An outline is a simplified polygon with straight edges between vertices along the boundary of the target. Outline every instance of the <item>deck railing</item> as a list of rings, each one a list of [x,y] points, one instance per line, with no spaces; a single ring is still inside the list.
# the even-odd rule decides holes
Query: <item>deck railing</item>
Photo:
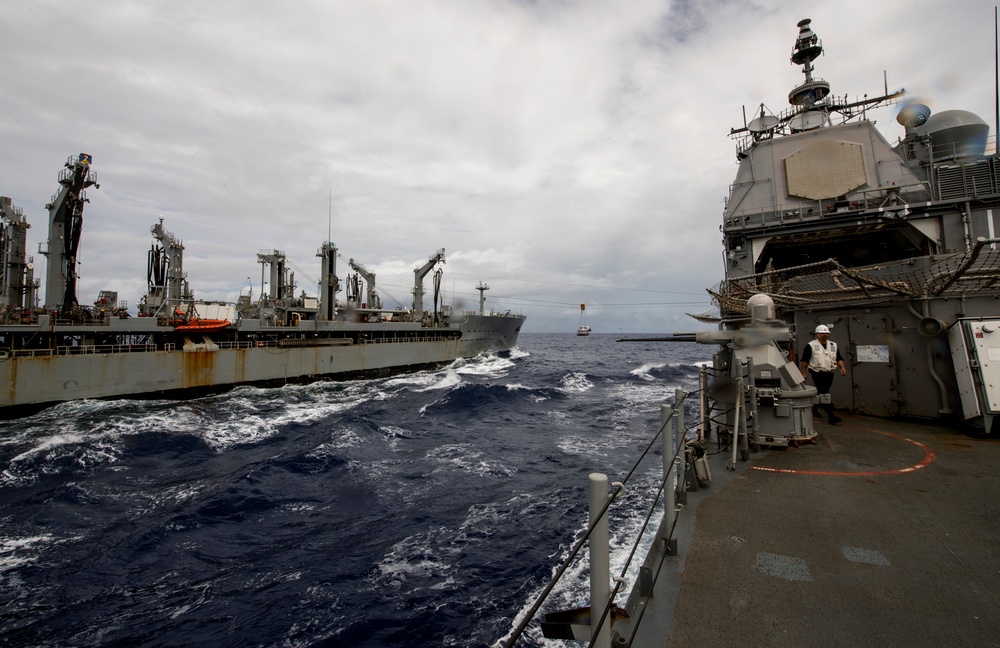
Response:
[[[660,571],[660,563],[650,567],[650,561],[636,568],[635,563],[641,546],[649,546],[649,554],[677,556],[676,526],[691,480],[696,479],[691,454],[694,441],[703,442],[709,426],[707,396],[708,371],[703,369],[699,377],[701,413],[690,431],[685,426],[684,400],[691,394],[679,389],[675,390],[674,405],[661,405],[661,424],[640,457],[621,481],[611,483],[612,491],[608,493],[608,477],[600,473],[592,473],[589,478],[590,524],[531,607],[506,639],[505,648],[514,647],[567,569],[576,562],[585,543],[590,542],[591,604],[588,615],[582,616],[576,610],[545,615],[541,630],[546,637],[589,641],[591,646],[610,648],[614,636],[614,645],[630,645],[641,620],[643,605],[634,606],[639,610],[625,626],[613,628],[610,619],[618,608],[614,600],[624,588],[627,573],[638,571],[638,581],[629,596],[629,613],[635,598],[648,598]],[[643,505],[646,511],[645,518],[619,575],[612,577],[610,569],[608,510],[625,491],[625,487],[645,459],[653,455],[658,443],[662,450],[662,475],[658,486]],[[658,524],[651,524],[657,511],[663,511]]]
[[[346,338],[293,339],[221,341],[216,344],[221,349],[279,348],[283,349],[328,346],[348,346],[358,344],[401,344],[457,341],[459,337],[441,337],[420,335],[411,337],[377,338],[362,338],[358,340]],[[176,343],[166,343],[160,346],[153,343],[126,345],[67,345],[44,349],[21,349],[2,352],[7,357],[28,358],[79,355],[93,355],[164,351],[169,352],[176,350]]]
[[[95,345],[61,346],[49,349],[21,349],[12,351],[8,354],[13,357],[46,357],[59,356],[113,354],[143,352],[152,352],[157,350],[156,344],[140,344],[138,345]]]

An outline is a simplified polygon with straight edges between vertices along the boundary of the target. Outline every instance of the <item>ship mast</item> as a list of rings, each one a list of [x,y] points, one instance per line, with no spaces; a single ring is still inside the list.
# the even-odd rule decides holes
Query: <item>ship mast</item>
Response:
[[[806,18],[798,22],[799,33],[793,46],[790,60],[793,65],[800,65],[805,78],[804,82],[793,89],[788,96],[790,107],[776,115],[769,113],[763,104],[750,122],[746,123],[744,110],[744,127],[731,129],[730,136],[737,140],[737,159],[743,159],[750,148],[758,142],[769,140],[777,136],[786,135],[812,130],[832,125],[831,115],[837,113],[847,122],[870,108],[894,103],[906,92],[901,90],[876,97],[850,101],[844,96],[838,97],[830,94],[830,85],[827,81],[813,76],[813,63],[823,52],[822,42],[811,28],[811,19]]]
[[[480,281],[475,288],[480,292],[479,303],[479,315],[482,316],[484,315],[485,294],[485,290],[489,290],[489,285],[481,281]]]
[[[815,79],[811,76],[814,69],[811,63],[823,53],[822,44],[817,35],[810,29],[811,19],[803,19],[797,25],[800,31],[792,51],[791,60],[793,64],[802,66],[805,79],[804,83],[791,91],[788,102],[792,105],[812,107],[829,95],[830,89],[829,83],[821,79]]]

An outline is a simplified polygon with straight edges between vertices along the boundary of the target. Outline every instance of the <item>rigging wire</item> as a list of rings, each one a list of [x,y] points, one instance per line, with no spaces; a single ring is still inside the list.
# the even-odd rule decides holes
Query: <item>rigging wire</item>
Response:
[[[604,290],[661,293],[666,294],[689,295],[702,295],[702,293],[694,293],[674,291],[634,288],[626,288],[615,286],[599,286],[592,283],[575,283],[563,281],[551,281],[527,279],[520,277],[488,276],[484,276],[480,274],[464,273],[449,270],[449,274],[464,276],[477,277],[486,280],[506,280],[527,283],[532,283],[565,286],[570,286]]]
[[[318,285],[319,282],[317,281],[307,273],[286,257],[285,259],[285,263],[302,276],[309,281],[311,285]]]

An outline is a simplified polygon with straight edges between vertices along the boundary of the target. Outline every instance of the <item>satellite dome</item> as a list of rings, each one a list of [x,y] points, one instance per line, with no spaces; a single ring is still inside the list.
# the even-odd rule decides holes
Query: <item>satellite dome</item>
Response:
[[[751,316],[751,320],[757,322],[774,320],[776,316],[774,302],[772,298],[765,294],[755,294],[747,300],[748,309]]]
[[[896,118],[897,122],[904,126],[911,128],[918,127],[926,123],[931,115],[931,109],[926,105],[919,103],[914,103],[906,106],[901,109]]]

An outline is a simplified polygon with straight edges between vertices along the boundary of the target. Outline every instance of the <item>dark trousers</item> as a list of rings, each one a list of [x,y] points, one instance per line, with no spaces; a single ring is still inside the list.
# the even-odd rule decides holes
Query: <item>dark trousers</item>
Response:
[[[829,394],[834,378],[835,372],[821,372],[810,369],[809,372],[813,382],[816,387],[819,394]],[[832,401],[828,404],[821,405],[831,419],[835,418],[834,407]]]

